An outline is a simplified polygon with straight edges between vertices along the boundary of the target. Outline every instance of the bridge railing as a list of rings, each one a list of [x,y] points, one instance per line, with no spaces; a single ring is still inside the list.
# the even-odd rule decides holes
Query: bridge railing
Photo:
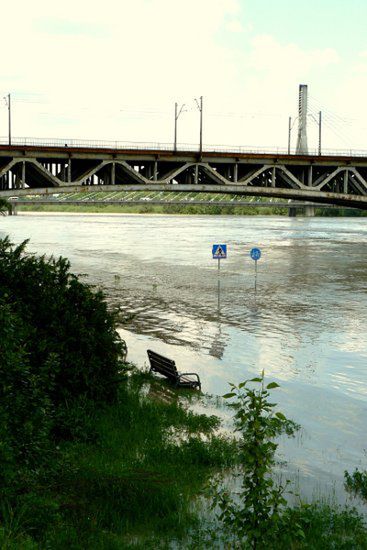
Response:
[[[173,143],[151,142],[119,141],[105,140],[93,140],[62,138],[13,137],[11,141],[11,145],[18,146],[51,147],[66,147],[104,149],[118,149],[168,151],[174,151]],[[242,146],[220,145],[204,145],[203,152],[262,154],[288,154],[288,149],[283,147],[271,146],[264,147],[241,145]],[[323,149],[322,155],[326,156],[367,157],[367,150],[355,149]],[[182,143],[177,145],[176,151],[181,152],[199,152],[199,148],[198,144],[192,144]],[[318,148],[308,150],[307,155],[314,156],[318,156]],[[8,137],[0,137],[0,145],[8,145]],[[290,154],[295,155],[296,151],[292,147]]]

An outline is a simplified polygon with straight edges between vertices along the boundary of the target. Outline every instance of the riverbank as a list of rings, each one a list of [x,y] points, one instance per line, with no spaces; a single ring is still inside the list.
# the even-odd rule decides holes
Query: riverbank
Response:
[[[220,215],[243,216],[288,216],[288,208],[275,207],[249,206],[223,206],[216,204],[211,206],[199,205],[153,205],[149,204],[135,205],[115,205],[111,204],[91,205],[53,204],[55,205],[20,205],[16,207],[18,211],[28,212],[29,211],[40,213],[44,212],[55,213],[59,212],[66,213],[79,213],[86,214],[90,213],[127,214],[156,214],[175,215],[179,214],[186,215]],[[367,216],[367,211],[343,208],[335,208],[315,207],[315,216],[330,217],[354,217]],[[302,215],[302,209],[299,214]]]
[[[50,466],[46,477],[42,478],[19,501],[17,506],[4,514],[0,534],[1,548],[34,550],[45,547],[60,550],[70,547],[74,550],[106,548],[110,550],[167,548],[174,546],[196,550],[210,547],[222,548],[228,541],[215,514],[209,513],[211,498],[208,491],[213,476],[219,472],[229,473],[236,466],[239,454],[238,443],[231,437],[221,435],[219,417],[192,413],[191,406],[197,402],[204,406],[224,406],[220,400],[196,392],[178,391],[147,374],[133,370],[125,381],[121,380],[118,398],[114,404],[100,408],[96,407],[88,420],[88,426],[81,441],[60,443],[56,460]],[[276,549],[302,549],[367,548],[367,531],[363,519],[354,511],[320,503],[308,505],[301,502],[290,511],[293,525],[291,538],[279,539]]]
[[[190,401],[198,397],[182,392],[178,393],[142,373],[135,372],[120,383],[118,398],[113,405],[95,408],[88,421],[84,436],[81,441],[59,443],[57,458],[50,467],[46,478],[40,479],[12,513],[4,518],[0,535],[0,547],[34,549],[44,547],[63,550],[67,547],[82,549],[158,548],[168,540],[185,540],[199,526],[199,514],[195,502],[214,470],[233,466],[235,462],[235,443],[217,432],[219,420],[213,416],[194,414],[189,409]]]

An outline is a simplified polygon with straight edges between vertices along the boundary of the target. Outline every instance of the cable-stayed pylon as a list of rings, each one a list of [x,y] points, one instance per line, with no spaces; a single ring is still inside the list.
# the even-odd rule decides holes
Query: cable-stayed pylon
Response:
[[[308,87],[304,84],[300,84],[299,89],[299,102],[298,125],[298,133],[296,150],[296,154],[308,154],[307,133],[307,101]]]

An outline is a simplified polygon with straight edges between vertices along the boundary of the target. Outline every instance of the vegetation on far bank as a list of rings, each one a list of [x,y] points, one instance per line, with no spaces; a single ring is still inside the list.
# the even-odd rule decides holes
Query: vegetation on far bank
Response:
[[[221,206],[220,204],[206,205],[154,205],[150,204],[132,205],[116,205],[112,204],[90,205],[57,204],[43,205],[23,205],[16,206],[18,211],[51,212],[105,213],[120,213],[163,214],[202,215],[217,215],[250,216],[257,215],[288,216],[288,209],[279,207],[245,206]],[[354,217],[367,216],[367,211],[355,209],[341,208],[333,208],[317,207],[315,210],[315,216],[332,217]]]
[[[194,392],[174,389],[123,361],[123,345],[116,332],[117,317],[108,309],[103,295],[71,273],[68,260],[33,256],[26,253],[25,244],[13,246],[6,237],[0,243],[0,548],[29,550],[48,549],[75,549],[168,548],[174,545],[181,548],[259,548],[302,549],[367,548],[367,528],[362,518],[354,510],[342,510],[323,505],[301,503],[290,509],[283,497],[284,489],[272,477],[277,445],[275,436],[281,432],[292,433],[297,426],[282,415],[269,400],[270,392],[278,386],[274,382],[265,385],[263,376],[233,387],[228,397],[235,412],[235,424],[240,438],[222,435],[219,417],[193,413],[191,404],[209,398]],[[236,498],[227,490],[226,477],[235,469],[239,472],[240,489]],[[365,483],[365,477],[352,475],[346,483]],[[212,513],[206,513],[212,502]]]
[[[3,214],[9,213],[11,206],[9,202],[4,198],[0,197],[0,213]]]

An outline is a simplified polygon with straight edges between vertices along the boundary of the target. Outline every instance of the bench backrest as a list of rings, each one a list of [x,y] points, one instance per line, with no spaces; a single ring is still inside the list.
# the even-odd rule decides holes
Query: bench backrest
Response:
[[[147,350],[147,352],[152,370],[160,373],[171,379],[177,379],[178,375],[177,369],[174,361],[163,356],[151,350]]]

